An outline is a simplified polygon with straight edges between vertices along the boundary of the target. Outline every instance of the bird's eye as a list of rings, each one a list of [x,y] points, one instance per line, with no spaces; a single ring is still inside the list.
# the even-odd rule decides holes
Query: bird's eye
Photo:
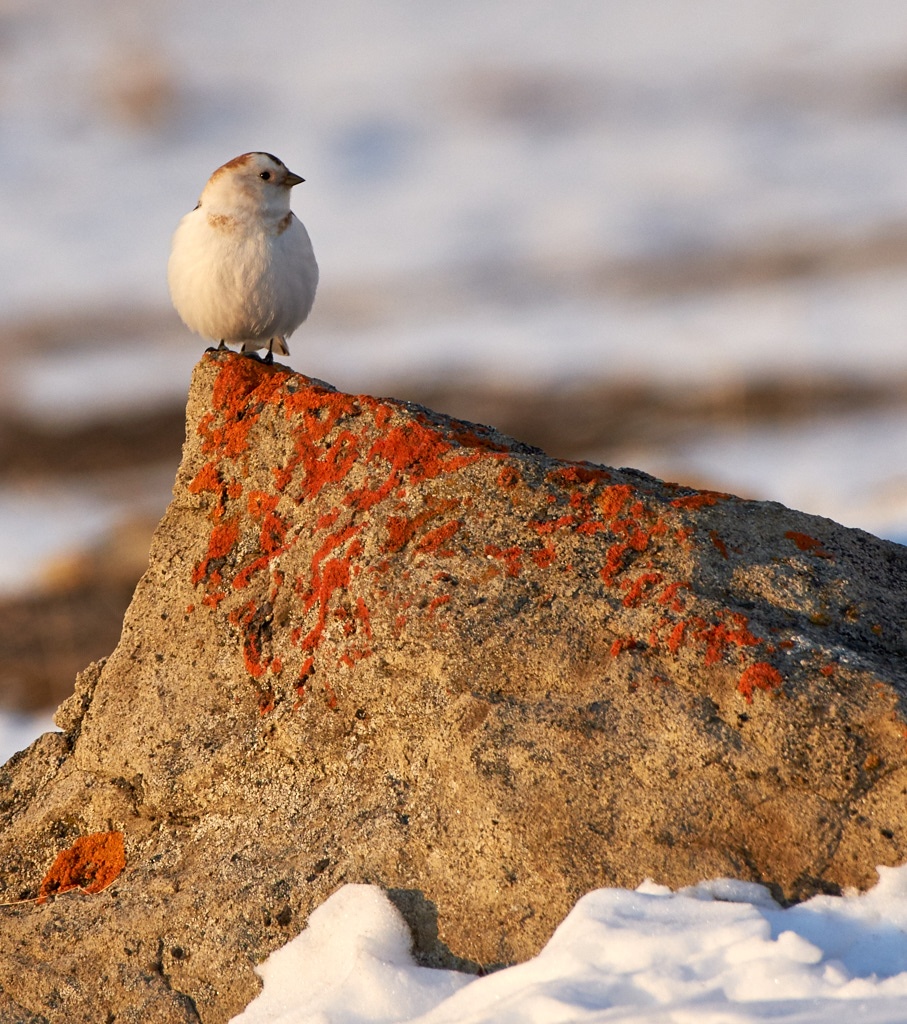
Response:
[[[271,175],[270,171],[262,171],[259,176],[261,179],[266,181],[270,179]]]

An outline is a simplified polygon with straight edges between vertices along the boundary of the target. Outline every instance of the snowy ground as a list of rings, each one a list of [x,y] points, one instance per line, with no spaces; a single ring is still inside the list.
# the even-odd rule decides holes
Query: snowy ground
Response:
[[[168,312],[164,272],[171,231],[215,167],[245,149],[268,148],[306,177],[295,203],[315,242],[324,281],[312,319],[291,343],[294,367],[348,389],[391,391],[401,378],[477,375],[489,380],[656,379],[679,387],[773,375],[907,380],[907,10],[902,0],[612,0],[412,2],[405,0],[127,2],[0,3],[0,164],[7,187],[0,191],[0,402],[57,421],[90,416],[99,404],[159,403],[183,395],[203,342],[188,339]],[[485,1021],[808,1022],[907,1019],[907,877],[898,870],[868,896],[780,911],[751,890],[730,884],[716,903],[696,893],[604,892],[587,897],[538,961],[467,984],[412,967],[398,926],[374,894],[342,890],[304,934],[297,979],[277,987],[309,1000],[291,1021]],[[907,541],[907,401],[896,409],[749,430],[715,430],[661,452],[628,453],[627,463],[660,475],[708,477],[716,487],[771,499]],[[18,538],[0,557],[0,589],[27,586],[53,551],[98,536],[120,511],[95,482],[38,488],[0,481],[0,536]],[[0,760],[48,724],[0,716]],[[105,338],[79,330],[76,315],[125,311]],[[64,344],[29,343],[48,325],[73,323]],[[136,334],[133,310],[159,323]]]
[[[711,881],[676,893],[647,881],[636,890],[602,889],[583,896],[536,959],[481,978],[417,967],[409,954],[409,934],[396,910],[377,887],[348,885],[340,889],[312,914],[305,932],[273,954],[259,969],[265,989],[231,1024],[514,1024],[753,1024],[766,1021],[788,1024],[825,1024],[842,1021],[864,1024],[902,1024],[907,1013],[907,868],[881,869],[879,883],[870,893],[842,898],[818,897],[791,909],[781,909],[761,886],[730,880]]]

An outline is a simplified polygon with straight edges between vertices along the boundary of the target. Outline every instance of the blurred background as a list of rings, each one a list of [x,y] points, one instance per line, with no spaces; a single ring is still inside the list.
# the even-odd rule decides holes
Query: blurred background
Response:
[[[157,0],[0,0],[0,591],[0,749],[34,734],[88,662],[111,651],[178,465],[189,376],[206,344],[183,329],[168,304],[165,271],[171,233],[216,167],[245,150],[270,150],[308,180],[294,191],[294,208],[310,229],[323,277],[313,316],[291,341],[293,367],[344,389],[404,397],[502,428],[557,455],[636,467],[664,478],[773,500],[907,543],[907,7],[902,0],[560,0],[328,0]]]

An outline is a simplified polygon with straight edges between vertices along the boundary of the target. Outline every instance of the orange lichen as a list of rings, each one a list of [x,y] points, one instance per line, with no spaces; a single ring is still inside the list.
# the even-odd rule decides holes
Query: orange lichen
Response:
[[[437,609],[449,603],[451,599],[449,595],[440,595],[430,601],[427,607],[427,616],[432,619]]]
[[[547,473],[546,479],[550,482],[566,487],[602,482],[611,478],[610,474],[602,468],[589,465],[573,464]]]
[[[787,531],[784,536],[793,542],[800,551],[806,552],[823,559],[834,560],[834,555],[826,549],[821,541],[807,534],[795,531]]]
[[[207,555],[195,568],[193,582],[206,582],[205,603],[210,607],[250,585],[253,572],[270,571],[268,601],[259,608],[248,605],[230,614],[241,635],[246,666],[251,675],[281,671],[281,661],[268,661],[269,616],[285,580],[273,561],[301,538],[315,550],[309,565],[293,582],[299,617],[290,634],[301,661],[300,694],[317,658],[349,667],[372,654],[372,623],[369,607],[384,602],[398,636],[415,615],[431,618],[452,599],[439,591],[449,577],[434,576],[434,597],[427,595],[419,610],[392,590],[386,572],[403,560],[399,578],[405,587],[408,567],[432,574],[431,559],[474,556],[477,547],[492,564],[469,575],[474,586],[491,577],[555,568],[558,576],[586,570],[588,546],[573,547],[579,538],[606,533],[600,577],[609,586],[619,586],[624,607],[650,602],[653,615],[644,628],[652,649],[663,643],[675,655],[683,645],[700,644],[706,665],[716,664],[732,651],[764,642],[750,632],[745,617],[725,613],[676,621],[695,600],[689,580],[666,579],[662,547],[693,547],[696,527],[678,526],[679,510],[709,506],[728,496],[706,491],[665,500],[655,486],[614,483],[608,472],[588,464],[558,464],[546,476],[552,518],[529,522],[539,539],[534,546],[484,544],[482,514],[467,497],[442,499],[446,486],[423,488],[419,485],[467,469],[480,459],[498,459],[491,478],[506,492],[524,483],[521,468],[488,433],[465,424],[441,423],[426,413],[399,415],[397,404],[341,394],[312,385],[286,389],[287,375],[253,365],[219,373],[213,410],[198,427],[210,462],[196,475],[196,492],[213,491],[234,517],[213,530]],[[243,492],[237,478],[247,475],[251,425],[270,407],[280,407],[290,426],[293,447],[280,466],[270,468],[273,488]],[[293,505],[312,500],[312,512],[294,520]],[[614,653],[637,646],[635,638],[614,641]],[[709,539],[724,558],[729,552],[714,530]],[[220,462],[227,457],[238,461],[230,467]],[[445,615],[432,628],[443,630]],[[457,494],[473,493],[456,484]]]
[[[556,550],[552,544],[549,544],[544,547],[530,552],[530,556],[538,567],[544,569],[549,568],[554,562],[556,558]]]
[[[78,838],[71,847],[58,853],[51,867],[40,884],[38,903],[44,903],[49,896],[55,896],[74,889],[90,894],[99,893],[115,881],[125,866],[124,834],[118,830],[91,834]]]
[[[682,612],[685,608],[685,602],[680,598],[679,592],[684,589],[692,592],[692,584],[688,581],[683,580],[672,582],[665,586],[659,595],[658,599],[658,603],[662,605],[669,605],[672,610],[676,612]]]
[[[636,648],[637,644],[636,638],[628,637],[616,639],[611,645],[610,652],[613,657],[616,657],[623,652]]]
[[[197,585],[200,581],[210,576],[212,572],[211,565],[223,559],[229,554],[239,537],[239,522],[235,518],[214,526],[210,535],[208,550],[205,558],[198,563],[193,571],[192,580],[193,585]]]
[[[521,570],[521,562],[523,551],[519,546],[514,546],[504,549],[491,544],[486,544],[484,550],[486,557],[498,559],[502,561],[506,567],[507,575],[511,577],[515,577],[519,575]]]
[[[454,445],[438,430],[429,428],[419,423],[408,423],[401,426],[390,428],[373,441],[363,460],[366,467],[383,463],[388,467],[385,478],[376,485],[365,484],[349,492],[344,499],[344,503],[360,511],[367,511],[384,499],[405,481],[416,483],[444,474],[458,471],[474,463],[481,456],[475,453],[460,455],[452,454]]]
[[[742,674],[738,682],[737,689],[749,705],[752,703],[755,690],[760,689],[767,692],[774,690],[783,684],[783,678],[776,668],[765,662],[758,662],[746,669]]]
[[[254,678],[260,678],[268,668],[269,660],[264,658],[262,647],[262,636],[266,629],[267,615],[264,610],[257,607],[253,600],[238,609],[234,609],[229,616],[231,624],[238,628],[242,636],[244,663],[248,674]]]
[[[716,548],[725,560],[729,558],[727,546],[716,530],[711,530],[709,533],[709,538],[715,548]]]
[[[205,463],[193,479],[188,486],[189,492],[195,494],[205,491],[219,492],[223,485],[220,475],[215,462],[211,461]]]
[[[454,555],[454,549],[444,546],[460,529],[461,523],[457,520],[453,520],[427,533],[416,546],[415,550],[420,553],[448,557]]]
[[[553,520],[534,521],[531,525],[541,536],[570,526],[576,523],[576,516],[568,514]]]
[[[667,641],[667,646],[671,653],[676,655],[684,641],[684,636],[687,625],[686,621],[682,620],[675,624]]]
[[[710,666],[722,660],[728,648],[732,645],[739,647],[757,646],[764,641],[749,632],[747,616],[737,613],[719,613],[723,620],[710,625],[701,620],[696,620],[695,638],[706,643],[705,665]],[[730,619],[730,625],[725,619]]]
[[[643,574],[634,580],[624,580],[620,586],[628,591],[622,602],[625,607],[637,607],[643,598],[654,586],[663,581],[663,575],[654,571]]]
[[[247,359],[238,358],[224,361],[221,365],[212,390],[212,411],[203,416],[197,429],[202,439],[202,451],[208,453],[216,452],[221,457],[236,458],[248,450],[248,435],[257,421],[259,412],[250,412],[249,405],[262,406],[273,399],[290,375],[286,372],[266,368]]]
[[[456,499],[439,500],[430,498],[422,510],[410,517],[393,515],[388,516],[385,521],[388,537],[383,547],[384,552],[391,553],[403,550],[422,530],[431,521],[459,507],[461,503]],[[442,538],[428,539],[428,534],[417,546],[417,550],[431,550],[451,537],[459,529],[460,521],[452,521],[439,528],[446,535]],[[429,532],[437,534],[437,530]]]
[[[604,489],[598,499],[599,506],[603,515],[610,517],[614,517],[620,514],[628,501],[632,498],[634,491],[631,485],[624,484],[608,486]]]
[[[367,638],[372,639],[372,634],[371,623],[369,610],[362,597],[358,597],[357,600],[355,613],[356,617],[361,623],[365,634]]]
[[[706,491],[702,491],[688,495],[672,500],[670,504],[677,508],[697,509],[714,505],[720,501],[729,499],[730,495],[722,492]]]

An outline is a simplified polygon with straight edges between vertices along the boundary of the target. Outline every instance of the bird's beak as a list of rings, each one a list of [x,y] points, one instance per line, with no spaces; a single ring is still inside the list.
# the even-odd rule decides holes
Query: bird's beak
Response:
[[[304,182],[305,179],[292,172],[288,171],[284,183],[285,187],[292,187]]]

